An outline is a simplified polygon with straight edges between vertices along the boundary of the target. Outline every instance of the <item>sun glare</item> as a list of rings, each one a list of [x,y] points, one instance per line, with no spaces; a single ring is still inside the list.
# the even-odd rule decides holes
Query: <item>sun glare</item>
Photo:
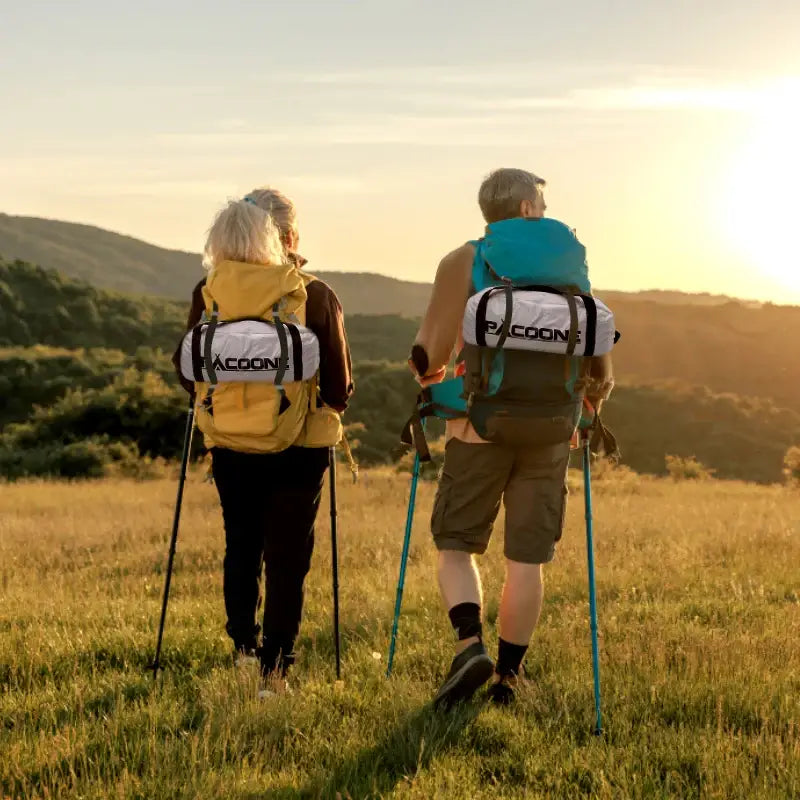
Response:
[[[759,95],[754,112],[752,135],[743,149],[736,154],[725,190],[723,221],[729,241],[753,268],[755,280],[760,277],[774,285],[779,284],[796,297],[800,291],[800,249],[797,232],[800,215],[800,79],[774,84]]]

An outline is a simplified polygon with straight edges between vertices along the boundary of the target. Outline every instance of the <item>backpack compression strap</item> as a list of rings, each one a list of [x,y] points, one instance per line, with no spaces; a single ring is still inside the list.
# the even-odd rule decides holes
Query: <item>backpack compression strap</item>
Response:
[[[294,381],[298,382],[303,379],[303,371],[302,342],[300,332],[296,324],[291,323],[287,323],[286,328],[288,329],[292,345],[294,376]]]
[[[488,271],[493,278],[502,284],[494,290],[490,290],[482,297],[479,305],[477,322],[479,329],[477,335],[484,341],[478,340],[478,345],[486,346],[484,329],[489,298],[499,291],[503,291],[505,295],[505,313],[502,328],[500,332],[498,341],[495,347],[501,350],[509,335],[511,327],[513,314],[513,282],[508,278],[498,274],[484,256],[484,263]]]
[[[418,405],[404,427],[401,433],[401,452],[405,452],[414,447],[421,463],[429,462],[432,460],[424,431],[423,421],[422,423],[423,416]]]
[[[423,426],[423,420],[429,417],[436,417],[447,420],[463,418],[467,416],[466,402],[463,396],[463,378],[456,378],[424,388],[418,396],[414,411],[401,432],[401,450],[406,451],[414,447],[419,455],[421,462],[430,462],[431,458]]]
[[[589,437],[589,449],[593,454],[598,455],[602,451],[605,456],[613,461],[619,461],[621,454],[615,436],[603,423],[600,414],[595,412],[590,422],[583,424],[583,416],[579,425],[581,435],[581,439],[585,441],[585,437]],[[584,399],[584,406],[588,403]]]
[[[599,414],[597,414],[590,439],[590,451],[597,455],[602,450],[606,457],[614,461],[619,461],[621,454],[616,439],[612,432],[603,424]]]
[[[214,370],[212,355],[212,346],[213,338],[218,322],[219,310],[217,303],[213,302],[211,315],[206,332],[204,346],[204,364],[208,378],[208,381],[212,386],[211,392],[218,381],[215,369]]]
[[[209,388],[202,402],[210,415],[213,415],[213,403],[212,398],[218,381],[216,372],[213,365],[212,352],[212,345],[214,333],[218,324],[219,310],[217,303],[213,301],[211,314],[206,331],[204,346],[204,364],[208,378]],[[195,372],[199,371],[195,365]],[[197,341],[199,346],[199,338]]]
[[[279,364],[275,379],[275,386],[280,395],[280,400],[279,415],[284,413],[290,406],[291,404],[286,395],[285,390],[282,384],[286,373],[288,369],[288,344],[287,335],[284,324],[280,318],[279,313],[279,305],[277,302],[273,307],[273,320],[279,340],[280,350]]]
[[[201,343],[202,331],[206,323],[199,323],[192,329],[191,346],[191,351],[194,382],[199,383],[204,381],[202,370],[203,364],[203,357],[201,353]]]

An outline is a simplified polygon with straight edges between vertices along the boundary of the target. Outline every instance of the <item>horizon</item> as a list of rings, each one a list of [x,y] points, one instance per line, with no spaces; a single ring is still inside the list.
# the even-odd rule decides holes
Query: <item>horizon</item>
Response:
[[[651,294],[655,293],[676,294],[701,297],[724,298],[745,303],[769,303],[775,306],[783,306],[793,308],[800,308],[800,299],[796,302],[777,302],[770,300],[762,300],[754,297],[704,291],[687,291],[679,288],[645,287],[638,289],[623,289],[607,286],[593,287],[594,292],[608,292],[630,294]],[[87,227],[106,233],[133,240],[141,244],[178,254],[202,257],[202,252],[165,247],[157,243],[145,240],[128,233],[103,228],[93,223],[42,217],[33,217],[11,214],[0,210],[0,217],[5,216],[10,218],[31,219]],[[323,276],[329,274],[360,275],[370,275],[406,283],[428,286],[433,285],[433,275],[429,281],[404,278],[374,270],[365,270],[323,266],[321,269],[312,269],[312,271]],[[0,252],[0,258],[6,257],[4,253]],[[45,263],[37,265],[49,268]]]
[[[0,103],[13,110],[14,123],[0,131],[0,206],[13,215],[75,221],[183,252],[200,252],[213,214],[228,200],[266,182],[284,190],[297,204],[303,255],[330,271],[370,272],[413,282],[430,282],[443,254],[484,231],[475,196],[482,177],[498,165],[526,167],[547,179],[548,215],[567,222],[586,246],[592,283],[619,291],[674,291],[800,305],[800,261],[793,238],[794,188],[800,181],[800,52],[800,4],[775,0],[754,8],[743,0],[672,6],[667,16],[661,3],[624,1],[602,10],[585,0],[557,9],[543,3],[509,3],[492,10],[492,30],[501,32],[503,47],[486,47],[483,5],[467,0],[455,16],[445,5],[407,0],[361,4],[299,2],[268,7],[232,1],[223,17],[209,4],[178,1],[132,8],[79,0],[62,14],[37,1],[15,8],[0,34]]]

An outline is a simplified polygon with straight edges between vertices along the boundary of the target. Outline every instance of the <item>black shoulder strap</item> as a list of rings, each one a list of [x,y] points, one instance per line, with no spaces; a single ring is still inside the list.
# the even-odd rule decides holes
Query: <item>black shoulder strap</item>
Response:
[[[212,306],[212,313],[205,332],[204,351],[204,364],[209,383],[213,386],[218,382],[216,372],[213,365],[212,355],[212,347],[213,337],[218,323],[219,311],[218,306],[215,301]]]
[[[204,323],[199,323],[192,328],[191,337],[191,356],[194,382],[203,382],[203,372],[202,374],[203,359],[201,351],[201,340]]]

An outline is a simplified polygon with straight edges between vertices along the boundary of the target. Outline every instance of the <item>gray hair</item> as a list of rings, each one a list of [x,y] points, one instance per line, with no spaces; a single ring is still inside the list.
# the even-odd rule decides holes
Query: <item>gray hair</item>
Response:
[[[297,234],[297,213],[293,202],[280,191],[269,187],[261,187],[253,190],[246,196],[247,200],[258,206],[271,215],[280,232],[283,239],[291,232]]]
[[[541,190],[546,184],[545,180],[530,172],[514,168],[502,168],[494,171],[485,178],[479,190],[478,201],[486,223],[491,223],[520,216],[520,205],[525,200],[533,202],[541,195]]]
[[[209,271],[225,260],[267,265],[277,265],[286,263],[287,259],[279,228],[269,211],[258,205],[249,197],[243,199],[230,201],[216,216],[209,231],[204,251],[203,266]]]

